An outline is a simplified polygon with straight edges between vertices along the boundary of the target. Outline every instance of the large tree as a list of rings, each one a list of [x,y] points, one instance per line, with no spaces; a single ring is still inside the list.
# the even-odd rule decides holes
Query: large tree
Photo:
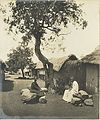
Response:
[[[19,69],[23,72],[22,73],[23,79],[25,77],[24,70],[26,67],[27,66],[28,66],[33,63],[34,64],[32,61],[33,49],[30,49],[27,45],[23,44],[21,44],[21,45],[17,47],[17,48],[12,50],[12,52],[8,54],[8,61],[6,61],[6,63],[8,66],[9,71],[17,72]]]
[[[67,28],[69,23],[73,23],[71,24],[76,25],[82,26],[83,30],[87,25],[87,22],[84,20],[82,16],[83,12],[80,5],[77,5],[75,1],[71,0],[65,0],[61,1],[53,0],[42,1],[30,0],[17,0],[16,3],[17,4],[10,3],[10,7],[12,8],[12,16],[4,20],[6,22],[9,24],[9,31],[11,31],[15,30],[17,35],[18,31],[19,32],[23,33],[24,38],[27,38],[23,40],[25,40],[28,41],[32,39],[33,36],[35,39],[35,51],[36,55],[41,62],[42,62],[45,69],[46,77],[46,87],[48,83],[50,84],[52,88],[54,88],[53,79],[53,64],[42,54],[41,49],[41,44],[42,40],[48,40],[46,39],[42,39],[48,30],[53,32],[57,34],[57,36],[61,29],[61,26],[63,26]]]

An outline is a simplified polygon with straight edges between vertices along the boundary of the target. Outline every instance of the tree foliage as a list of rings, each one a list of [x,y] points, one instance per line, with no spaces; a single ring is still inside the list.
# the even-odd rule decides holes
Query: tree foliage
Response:
[[[34,36],[36,39],[39,32],[40,37],[43,37],[44,33],[46,33],[45,29],[46,30],[47,29],[56,33],[58,33],[60,30],[59,26],[63,23],[64,27],[67,27],[68,23],[79,24],[80,27],[81,25],[83,29],[87,26],[87,22],[82,18],[82,14],[83,12],[81,8],[80,10],[80,5],[78,5],[73,1],[38,1],[31,1],[17,0],[16,5],[13,4],[15,3],[10,3],[10,7],[12,8],[12,16],[11,20],[8,16],[8,19],[5,19],[5,23],[6,22],[10,25],[9,29],[10,31],[13,26],[16,26],[16,33],[17,35],[18,29],[21,33],[25,33],[27,38],[30,39],[31,39],[31,36]]]
[[[46,72],[46,80],[52,81],[53,79],[53,64],[49,62],[49,61],[41,52],[40,45],[41,47],[41,41],[44,40],[46,40],[46,38],[44,39],[44,35],[48,33],[47,32],[48,30],[54,32],[57,36],[61,30],[61,25],[62,25],[67,28],[68,26],[68,24],[72,23],[73,25],[77,25],[82,27],[83,30],[87,25],[87,23],[83,18],[83,12],[80,5],[78,5],[75,1],[71,0],[65,0],[61,1],[53,0],[41,1],[29,0],[17,0],[15,5],[12,1],[9,5],[12,10],[12,16],[4,19],[5,22],[9,24],[9,31],[15,31],[16,34],[20,32],[22,33],[24,38],[23,40],[29,42],[27,41],[31,40],[33,36],[35,39],[35,52],[39,60],[42,62]]]
[[[20,68],[22,72],[24,72],[25,67],[31,65],[29,64],[33,64],[32,63],[33,49],[31,49],[26,45],[20,44],[22,45],[18,46],[15,50],[14,48],[10,54],[8,54],[8,61],[6,62],[10,71],[17,72]],[[24,73],[21,74],[23,74],[23,78],[24,77]]]

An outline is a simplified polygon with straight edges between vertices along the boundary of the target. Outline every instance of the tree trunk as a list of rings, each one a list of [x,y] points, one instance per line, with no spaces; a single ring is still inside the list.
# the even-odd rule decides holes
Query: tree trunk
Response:
[[[49,88],[49,86],[53,89],[54,89],[53,76],[53,64],[49,62],[47,58],[42,54],[40,49],[41,41],[39,37],[34,37],[36,38],[35,47],[35,51],[36,55],[38,58],[43,64],[45,71],[45,87],[48,88]]]
[[[25,77],[24,70],[25,69],[21,69],[22,73],[22,77],[24,78]]]

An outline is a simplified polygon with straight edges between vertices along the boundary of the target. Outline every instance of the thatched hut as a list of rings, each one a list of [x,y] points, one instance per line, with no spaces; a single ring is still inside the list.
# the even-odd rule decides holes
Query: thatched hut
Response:
[[[58,73],[58,72],[67,58],[68,57],[62,57],[60,58],[52,58],[48,60],[52,63],[53,63],[54,77],[55,78],[57,78],[59,76]],[[35,69],[36,72],[38,77],[44,79],[45,79],[45,70],[44,70],[42,62],[38,62]],[[33,73],[34,75],[34,70]]]
[[[82,60],[73,59],[75,60],[69,59],[67,59],[64,63],[59,71],[61,81],[63,81],[62,84],[64,81],[64,84],[68,84],[69,81],[71,76],[75,77],[74,78],[74,80],[75,80],[79,83],[80,89],[86,90],[88,92],[92,94],[94,93],[98,93],[99,92],[99,88],[100,72],[100,45],[95,51],[81,59]]]
[[[85,67],[86,71],[85,69],[86,75],[86,87],[87,91],[91,92],[92,93],[98,93],[99,91],[99,87],[100,73],[100,46],[97,46],[99,47],[95,49],[95,51],[88,55],[83,58],[82,57],[82,62],[86,68]]]
[[[79,83],[80,89],[84,89],[84,91],[86,87],[85,82],[86,84],[85,77],[85,66],[83,66],[83,63],[79,61],[75,55],[71,55],[64,63],[59,71],[59,73],[61,81],[63,81],[64,86],[65,85],[69,83],[71,77],[73,76],[74,77],[74,81],[75,80]]]
[[[65,56],[66,57],[54,58],[49,59],[50,62],[53,63],[53,68],[55,71],[59,71],[62,66],[62,65],[65,61],[65,60],[69,58]],[[36,69],[40,69],[44,67],[43,66],[42,62],[38,62],[36,65]]]

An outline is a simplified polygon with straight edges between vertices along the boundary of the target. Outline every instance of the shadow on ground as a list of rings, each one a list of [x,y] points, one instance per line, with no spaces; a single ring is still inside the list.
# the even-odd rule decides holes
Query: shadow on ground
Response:
[[[14,86],[14,85],[13,81],[9,80],[4,80],[2,83],[2,92],[12,91]]]

